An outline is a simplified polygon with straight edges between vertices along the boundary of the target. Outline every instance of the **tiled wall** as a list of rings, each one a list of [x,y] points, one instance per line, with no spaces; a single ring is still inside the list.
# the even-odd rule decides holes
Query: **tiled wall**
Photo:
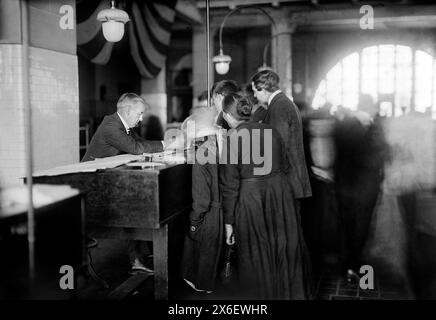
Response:
[[[45,169],[56,166],[79,161],[79,131],[78,80],[77,56],[44,49],[30,47],[30,96],[32,109],[34,165],[34,170]],[[19,177],[25,175],[25,153],[23,85],[21,62],[22,46],[18,45],[0,44],[0,186],[7,186],[21,183]]]
[[[79,116],[78,93],[78,77],[77,56],[39,48],[30,48],[30,94],[32,110],[33,126],[34,169],[39,170],[80,161],[79,160]]]
[[[22,94],[23,88],[21,63],[22,45],[17,45],[1,44],[0,47],[0,186],[20,184],[18,177],[24,175],[25,161],[24,124],[24,110]]]

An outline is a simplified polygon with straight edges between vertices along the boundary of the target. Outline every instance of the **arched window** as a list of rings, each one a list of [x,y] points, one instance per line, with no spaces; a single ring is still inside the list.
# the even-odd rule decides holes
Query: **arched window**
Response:
[[[414,50],[410,47],[402,45],[384,44],[364,48],[359,52],[355,52],[347,56],[330,69],[317,88],[312,105],[313,109],[318,109],[327,102],[333,105],[333,111],[340,105],[353,110],[357,110],[360,94],[367,94],[371,96],[374,102],[380,106],[380,114],[388,116],[398,116],[411,110],[422,112],[431,112],[434,119],[436,119],[436,66],[435,59],[429,54],[420,50]]]

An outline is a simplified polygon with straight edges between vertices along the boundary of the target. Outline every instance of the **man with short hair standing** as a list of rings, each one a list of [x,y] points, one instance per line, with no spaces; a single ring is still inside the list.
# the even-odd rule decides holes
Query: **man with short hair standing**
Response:
[[[263,123],[269,124],[278,130],[283,141],[284,148],[289,163],[288,174],[289,180],[291,187],[295,210],[298,222],[301,226],[300,210],[301,212],[301,198],[312,197],[312,192],[304,153],[302,120],[298,108],[279,88],[279,77],[275,72],[268,70],[257,72],[251,79],[254,95],[260,103],[264,103],[267,107],[267,111]],[[301,234],[301,253],[303,269],[303,277],[309,298],[313,295],[313,283],[311,278],[312,270],[310,257],[305,243],[303,234]]]
[[[260,103],[267,103],[267,112],[263,122],[271,125],[279,131],[284,143],[285,148],[289,163],[289,173],[290,181],[294,195],[297,212],[299,212],[299,199],[310,197],[312,193],[305,157],[303,146],[303,135],[301,115],[297,107],[279,88],[279,77],[275,72],[268,70],[258,72],[252,76],[251,80],[254,96],[258,99]]]

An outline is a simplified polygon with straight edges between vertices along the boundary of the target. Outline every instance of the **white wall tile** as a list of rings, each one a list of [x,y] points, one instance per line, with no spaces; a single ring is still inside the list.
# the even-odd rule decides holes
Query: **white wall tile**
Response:
[[[30,47],[30,96],[32,112],[32,132],[34,156],[34,169],[38,170],[79,161],[79,136],[78,75],[77,56],[38,48]],[[23,88],[21,59],[22,51],[21,45],[10,45],[0,44],[0,186],[21,184],[23,182],[18,178],[25,174],[25,138]]]

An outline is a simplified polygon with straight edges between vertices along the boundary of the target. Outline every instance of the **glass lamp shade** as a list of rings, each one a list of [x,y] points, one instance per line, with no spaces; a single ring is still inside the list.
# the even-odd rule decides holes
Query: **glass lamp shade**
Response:
[[[220,50],[220,54],[214,57],[213,56],[212,62],[215,63],[215,69],[217,73],[222,75],[227,73],[229,71],[229,67],[230,63],[232,60],[230,56],[226,55],[223,54],[222,50]]]
[[[124,24],[130,20],[128,14],[124,11],[116,8],[113,0],[111,9],[105,9],[100,11],[97,16],[97,20],[101,21],[102,23],[103,34],[106,40],[110,42],[117,42],[121,40],[124,34]]]
[[[215,64],[215,68],[217,73],[222,75],[227,74],[227,73],[229,70],[229,63],[227,62],[219,62]]]
[[[110,42],[117,42],[121,40],[124,34],[124,23],[116,21],[107,21],[102,23],[103,34],[106,40]]]

